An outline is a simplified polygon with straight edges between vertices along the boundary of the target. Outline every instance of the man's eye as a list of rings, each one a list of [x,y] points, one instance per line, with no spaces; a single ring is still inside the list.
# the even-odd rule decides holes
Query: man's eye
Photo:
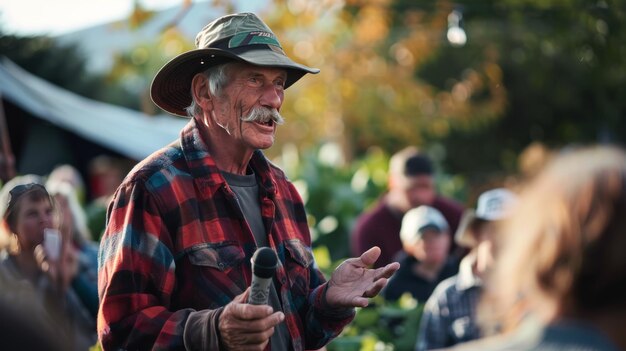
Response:
[[[249,83],[254,86],[259,86],[261,84],[261,80],[255,77],[250,77],[248,80]]]

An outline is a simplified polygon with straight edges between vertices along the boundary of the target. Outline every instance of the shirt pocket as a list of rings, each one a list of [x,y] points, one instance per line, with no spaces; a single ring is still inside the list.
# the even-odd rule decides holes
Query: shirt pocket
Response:
[[[194,282],[184,288],[187,289],[186,296],[193,296],[197,306],[205,308],[215,308],[226,304],[246,289],[246,284],[241,265],[245,258],[242,248],[234,241],[224,241],[226,242],[199,244],[189,248],[185,254],[186,260],[190,266],[190,270],[184,274]]]
[[[222,272],[225,272],[239,265],[243,260],[245,256],[243,251],[235,242],[226,241],[228,242],[214,243],[209,243],[195,246],[189,249],[187,256],[191,264],[195,266],[209,267],[214,268]]]
[[[291,292],[300,295],[308,296],[310,275],[310,267],[314,260],[311,249],[298,239],[292,239],[284,241],[284,245],[286,252],[285,267],[291,288]]]

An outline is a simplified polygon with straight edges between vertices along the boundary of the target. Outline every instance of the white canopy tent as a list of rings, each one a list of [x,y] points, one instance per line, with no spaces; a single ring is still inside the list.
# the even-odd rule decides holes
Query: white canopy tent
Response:
[[[11,102],[36,117],[47,121],[61,128],[65,129],[97,144],[115,151],[131,159],[140,160],[179,137],[179,132],[188,120],[167,115],[151,116],[129,109],[88,99],[63,89],[27,72],[6,58],[1,58],[0,63],[0,90],[3,99]]]

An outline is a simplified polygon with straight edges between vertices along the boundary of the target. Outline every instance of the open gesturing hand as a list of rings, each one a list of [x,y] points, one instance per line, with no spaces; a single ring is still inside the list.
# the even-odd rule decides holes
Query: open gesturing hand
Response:
[[[350,258],[340,264],[332,274],[326,294],[326,303],[331,307],[364,307],[368,305],[368,299],[376,296],[387,283],[388,279],[398,270],[400,264],[396,262],[391,263],[383,267],[376,269],[368,268],[377,260],[380,255],[381,251],[379,247],[374,247],[363,253],[359,258]]]

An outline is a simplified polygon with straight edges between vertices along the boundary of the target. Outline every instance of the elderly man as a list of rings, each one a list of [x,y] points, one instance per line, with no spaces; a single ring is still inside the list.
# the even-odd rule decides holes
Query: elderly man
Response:
[[[268,161],[260,150],[272,147],[277,126],[284,122],[279,113],[286,89],[307,73],[320,71],[294,62],[286,56],[272,31],[254,14],[245,13],[225,16],[210,23],[196,36],[197,49],[179,55],[159,70],[152,84],[152,98],[158,106],[173,114],[192,117],[178,140],[144,160],[129,174],[117,191],[108,211],[107,229],[101,243],[99,290],[101,299],[98,333],[104,349],[257,350],[301,350],[323,347],[354,317],[354,307],[363,306],[385,286],[387,279],[399,268],[397,263],[376,269],[369,268],[379,256],[380,248],[373,248],[357,258],[348,259],[338,267],[327,282],[316,266],[311,250],[311,241],[302,200],[282,171]],[[257,247],[269,247],[276,252],[279,262],[270,290],[268,306],[247,304],[252,273],[250,260]]]
[[[403,254],[399,256],[401,267],[382,292],[383,297],[388,300],[397,300],[403,294],[407,292],[421,303],[426,302],[437,285],[443,280],[456,274],[458,265],[455,259],[450,257],[448,253],[450,245],[449,225],[441,212],[430,206],[420,206],[409,211],[403,216],[400,234],[403,247]]]

